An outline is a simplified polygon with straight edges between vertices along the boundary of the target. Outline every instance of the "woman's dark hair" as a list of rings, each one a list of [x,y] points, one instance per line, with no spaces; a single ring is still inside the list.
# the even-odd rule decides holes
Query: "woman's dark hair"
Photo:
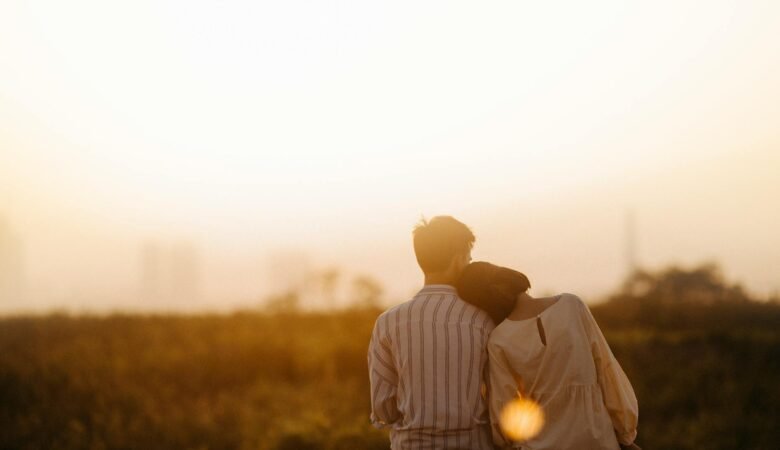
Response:
[[[503,321],[513,310],[518,294],[526,292],[530,287],[530,281],[523,273],[507,268],[480,261],[471,263],[464,269],[456,287],[461,298],[488,313],[496,325]]]

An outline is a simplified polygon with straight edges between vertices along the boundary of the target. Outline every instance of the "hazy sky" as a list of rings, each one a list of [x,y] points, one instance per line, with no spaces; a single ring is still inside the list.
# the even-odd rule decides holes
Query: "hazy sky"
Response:
[[[411,248],[410,230],[422,215],[451,214],[473,227],[478,238],[473,257],[513,266],[528,273],[537,294],[569,290],[592,302],[615,287],[625,269],[625,216],[634,210],[639,263],[651,268],[713,260],[720,262],[727,276],[764,295],[780,288],[780,4],[774,1],[650,2],[332,2],[72,1],[7,1],[0,4],[0,213],[23,239],[29,307],[105,308],[132,303],[139,284],[139,255],[145,242],[189,243],[200,255],[205,303],[223,306],[278,290],[285,264],[305,271],[340,265],[350,273],[367,272],[383,281],[392,299],[405,297],[422,283]]]

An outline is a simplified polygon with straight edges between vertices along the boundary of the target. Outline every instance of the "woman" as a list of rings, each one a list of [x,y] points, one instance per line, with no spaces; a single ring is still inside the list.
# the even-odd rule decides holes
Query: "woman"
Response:
[[[497,326],[491,334],[488,344],[489,360],[489,401],[494,443],[501,448],[542,449],[600,449],[639,448],[634,443],[637,432],[638,406],[631,384],[615,358],[587,306],[574,294],[560,294],[552,297],[534,298],[527,294],[531,284],[523,273],[484,262],[474,262],[465,268],[457,287],[460,298],[488,312]],[[521,441],[513,441],[499,422],[504,407],[519,396],[537,403],[544,417],[544,424],[536,435]]]

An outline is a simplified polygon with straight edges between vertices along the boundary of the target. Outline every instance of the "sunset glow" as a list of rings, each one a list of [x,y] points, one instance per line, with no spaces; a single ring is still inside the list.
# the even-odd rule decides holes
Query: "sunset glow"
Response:
[[[524,269],[538,293],[575,290],[591,301],[614,287],[625,273],[625,215],[635,213],[637,258],[646,267],[719,261],[726,272],[763,296],[777,291],[780,268],[780,209],[769,206],[780,188],[777,122],[780,110],[780,31],[777,2],[676,2],[665,5],[616,2],[558,4],[511,2],[497,4],[373,2],[312,3],[308,2],[104,2],[6,1],[0,8],[0,214],[23,243],[28,300],[1,308],[106,308],[135,306],[141,273],[138,257],[147,242],[180,243],[197,249],[201,265],[202,307],[227,308],[285,289],[266,271],[273,254],[302,254],[312,272],[338,266],[348,273],[367,272],[385,284],[389,303],[406,297],[422,280],[410,247],[410,230],[421,215],[452,214],[473,228],[477,236],[473,256]]]

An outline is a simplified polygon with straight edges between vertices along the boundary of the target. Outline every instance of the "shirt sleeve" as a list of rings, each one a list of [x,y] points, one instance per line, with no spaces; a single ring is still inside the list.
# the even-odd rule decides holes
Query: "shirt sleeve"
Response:
[[[590,343],[593,357],[597,372],[598,382],[601,388],[606,408],[609,414],[619,442],[624,445],[629,445],[633,443],[637,435],[638,415],[638,403],[634,391],[628,378],[615,358],[595,319],[587,306],[581,302],[582,314]]]
[[[370,420],[375,428],[388,428],[401,419],[401,415],[397,407],[397,389],[398,377],[391,351],[389,344],[381,332],[379,319],[375,325],[369,345],[368,354],[368,364],[371,395],[371,411]]]
[[[489,381],[488,385],[489,397],[489,407],[492,435],[494,443],[498,448],[505,449],[512,448],[512,442],[503,435],[499,426],[501,412],[504,406],[509,402],[517,397],[518,393],[518,384],[508,364],[505,356],[503,352],[499,347],[492,345],[488,345],[489,363]]]

